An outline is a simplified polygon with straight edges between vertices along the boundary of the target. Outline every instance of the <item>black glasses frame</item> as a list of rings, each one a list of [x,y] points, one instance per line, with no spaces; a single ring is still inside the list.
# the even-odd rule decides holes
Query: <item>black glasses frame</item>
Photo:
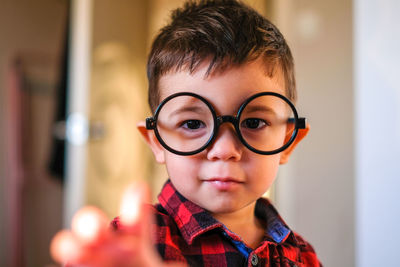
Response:
[[[218,132],[220,125],[226,122],[232,123],[239,139],[249,150],[261,155],[272,155],[281,152],[289,147],[294,141],[298,133],[298,129],[306,129],[306,118],[302,117],[299,117],[296,109],[292,102],[287,98],[279,93],[271,92],[263,92],[252,95],[242,103],[237,112],[236,116],[226,115],[217,116],[214,107],[203,97],[194,93],[188,92],[179,92],[171,95],[164,99],[158,106],[154,114],[154,116],[146,118],[146,129],[150,130],[154,130],[156,137],[162,146],[169,151],[175,154],[185,156],[193,155],[199,153],[209,146],[214,140],[218,134]],[[213,132],[208,141],[198,149],[187,152],[178,151],[170,147],[163,141],[157,128],[158,117],[161,109],[169,100],[181,96],[190,96],[195,97],[205,103],[212,113],[214,124]],[[294,129],[291,137],[287,143],[278,149],[271,151],[264,151],[256,149],[248,144],[242,136],[239,126],[240,118],[245,107],[254,99],[261,96],[264,96],[269,95],[277,97],[285,101],[290,107],[293,113],[293,118],[289,118],[288,122],[294,124]]]

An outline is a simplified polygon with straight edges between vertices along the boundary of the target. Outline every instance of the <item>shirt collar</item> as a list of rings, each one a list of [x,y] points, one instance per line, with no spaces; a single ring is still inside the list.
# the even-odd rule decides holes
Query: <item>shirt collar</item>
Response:
[[[296,238],[295,234],[288,226],[281,217],[278,212],[268,199],[264,198],[261,198],[257,200],[255,211],[256,216],[266,223],[266,233],[274,242],[279,243],[283,243],[287,242],[297,247],[306,246],[308,245],[304,240]]]
[[[190,245],[196,237],[207,231],[217,228],[224,229],[224,225],[212,217],[210,213],[201,207],[188,200],[178,192],[169,179],[165,184],[160,193],[158,199],[161,205],[175,221],[182,234],[182,235],[186,242]],[[289,241],[297,245],[298,243],[293,233],[280,216],[277,211],[267,199],[261,198],[256,202],[255,215],[266,223],[266,235],[270,237],[274,242],[279,243]]]
[[[286,241],[286,240],[290,235],[292,231],[290,229],[282,219],[277,211],[267,198],[261,198],[257,200],[255,211],[255,215],[260,219],[266,224],[266,234],[271,238],[277,243],[281,243]]]

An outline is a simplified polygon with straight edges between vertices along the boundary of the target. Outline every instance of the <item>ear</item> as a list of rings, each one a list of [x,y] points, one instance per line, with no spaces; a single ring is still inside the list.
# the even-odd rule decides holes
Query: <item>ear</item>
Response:
[[[165,164],[164,149],[157,139],[153,130],[147,130],[145,121],[140,121],[137,125],[137,127],[139,131],[151,149],[157,162],[161,164]]]
[[[285,150],[281,152],[280,163],[280,164],[284,164],[287,163],[294,149],[301,140],[305,137],[306,137],[310,129],[310,125],[308,124],[306,124],[306,128],[304,129],[299,129],[298,133],[293,143]],[[287,133],[285,140],[286,141],[290,138],[292,133],[293,127],[289,127]]]

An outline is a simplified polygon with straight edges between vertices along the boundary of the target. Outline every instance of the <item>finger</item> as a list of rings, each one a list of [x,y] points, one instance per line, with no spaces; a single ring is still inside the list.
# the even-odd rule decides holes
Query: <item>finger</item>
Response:
[[[53,259],[58,263],[63,264],[69,261],[75,261],[79,257],[80,245],[77,239],[73,234],[73,233],[67,230],[62,230],[55,235],[52,240],[50,246],[50,253]]]
[[[148,186],[145,182],[138,181],[128,186],[123,196],[121,203],[120,219],[121,223],[121,228],[127,232],[137,237],[141,245],[145,245],[146,248],[152,247],[152,243],[153,239],[152,236],[151,227],[154,225],[153,220],[153,216],[151,208],[149,204],[150,200],[150,190]]]
[[[151,232],[150,228],[153,224],[152,219],[153,218],[149,203],[150,201],[150,192],[149,188],[145,182],[137,181],[126,188],[121,201],[120,214],[120,221],[121,229],[128,235],[117,235],[118,243],[119,247],[118,252],[121,253],[118,258],[130,266],[162,266],[161,260],[152,243]]]
[[[72,231],[79,240],[84,244],[94,243],[96,241],[102,239],[107,231],[108,227],[108,219],[101,210],[95,207],[91,206],[87,206],[79,210],[74,216],[72,220],[72,226],[71,224]]]
[[[150,201],[151,195],[149,187],[145,183],[145,187],[143,189],[143,201],[141,204],[141,219],[143,223],[143,225],[141,228],[141,234],[142,238],[143,238],[150,243],[151,243],[152,240],[151,231],[152,226],[154,226],[154,221],[153,223],[154,217],[153,212],[151,208]]]
[[[132,227],[136,225],[139,221],[143,222],[143,216],[146,215],[143,210],[144,210],[144,204],[149,202],[150,196],[149,188],[146,183],[140,181],[136,181],[127,187],[124,193],[121,201],[120,210],[120,219],[121,223],[126,227]]]

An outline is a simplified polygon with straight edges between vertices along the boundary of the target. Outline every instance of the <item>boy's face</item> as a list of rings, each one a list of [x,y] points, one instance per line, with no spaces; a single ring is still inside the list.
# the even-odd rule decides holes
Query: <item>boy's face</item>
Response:
[[[217,137],[211,145],[200,153],[190,156],[182,156],[171,153],[162,147],[155,137],[153,131],[146,130],[143,126],[139,128],[151,147],[157,161],[166,165],[169,176],[176,189],[185,197],[198,205],[215,214],[220,213],[228,213],[237,211],[252,204],[267,191],[276,177],[279,164],[286,162],[291,149],[272,155],[262,155],[252,152],[243,145],[236,135],[234,127],[228,123],[223,123],[220,128]],[[259,60],[241,66],[228,69],[221,73],[205,76],[208,66],[207,62],[201,66],[192,74],[185,70],[164,75],[159,82],[161,100],[172,94],[180,92],[192,92],[201,96],[208,100],[213,106],[218,115],[235,115],[240,105],[249,97],[257,93],[268,91],[285,95],[284,81],[281,73],[277,71],[275,75],[271,78],[266,75],[264,63]]]

